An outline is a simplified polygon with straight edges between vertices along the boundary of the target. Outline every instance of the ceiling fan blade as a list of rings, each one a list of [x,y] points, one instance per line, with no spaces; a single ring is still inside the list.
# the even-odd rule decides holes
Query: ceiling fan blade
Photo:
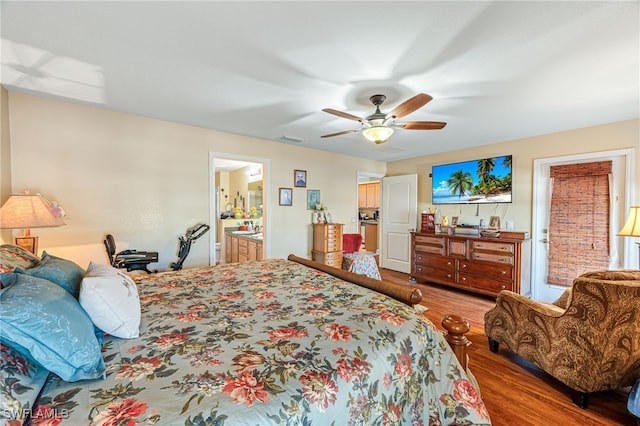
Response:
[[[324,138],[337,136],[350,133],[358,132],[361,129],[354,129],[352,130],[348,130],[326,135],[321,136],[321,138]]]
[[[400,118],[405,116],[411,113],[425,105],[433,99],[431,96],[423,93],[420,93],[415,96],[402,103],[392,110],[387,116],[388,117]]]
[[[340,117],[360,122],[362,122],[361,118],[351,114],[333,109],[328,108],[321,110],[323,111]]]
[[[441,129],[445,127],[447,123],[443,122],[429,121],[413,121],[415,122],[396,123],[396,126],[404,129],[413,130],[436,130]]]

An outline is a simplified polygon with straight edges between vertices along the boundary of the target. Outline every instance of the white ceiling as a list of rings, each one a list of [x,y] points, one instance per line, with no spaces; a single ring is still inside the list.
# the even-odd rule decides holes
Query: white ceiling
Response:
[[[334,1],[84,2],[37,2],[1,1],[2,82],[7,88],[96,105],[104,108],[276,141],[286,136],[303,142],[283,142],[377,160],[388,161],[640,117],[640,1],[484,2],[480,1],[344,2]],[[359,133],[323,139],[319,136],[359,127],[358,123],[320,111],[328,107],[364,117],[375,111],[368,98],[377,92],[387,95],[383,112],[421,91],[435,99],[400,121],[444,121],[449,124],[440,131],[397,130],[388,143],[376,147]]]

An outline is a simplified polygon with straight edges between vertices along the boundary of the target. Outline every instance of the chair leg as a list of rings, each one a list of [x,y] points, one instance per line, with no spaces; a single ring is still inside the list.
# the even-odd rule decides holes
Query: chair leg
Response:
[[[574,404],[575,404],[582,409],[586,409],[588,407],[589,393],[574,391],[576,390],[572,391],[572,400]]]
[[[494,353],[498,353],[499,349],[499,342],[490,338],[488,338],[488,342],[490,351]]]

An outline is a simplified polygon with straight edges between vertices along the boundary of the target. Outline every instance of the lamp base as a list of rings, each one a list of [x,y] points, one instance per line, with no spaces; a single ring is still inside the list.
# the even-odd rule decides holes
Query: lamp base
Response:
[[[38,236],[32,236],[24,236],[14,237],[14,241],[15,245],[23,248],[28,251],[29,251],[35,255],[37,255],[38,247]]]

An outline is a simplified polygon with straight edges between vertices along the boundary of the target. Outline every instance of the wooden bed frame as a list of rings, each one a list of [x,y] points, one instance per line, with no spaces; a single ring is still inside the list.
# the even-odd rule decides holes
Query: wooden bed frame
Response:
[[[382,280],[378,280],[327,265],[291,254],[287,259],[327,273],[331,275],[349,282],[362,286],[389,296],[412,307],[418,304],[422,298],[422,294],[420,290],[409,286],[405,286]],[[444,317],[441,323],[446,332],[446,338],[454,353],[465,371],[468,371],[468,359],[467,348],[471,343],[465,335],[470,329],[470,325],[468,321],[460,316],[451,314]]]

